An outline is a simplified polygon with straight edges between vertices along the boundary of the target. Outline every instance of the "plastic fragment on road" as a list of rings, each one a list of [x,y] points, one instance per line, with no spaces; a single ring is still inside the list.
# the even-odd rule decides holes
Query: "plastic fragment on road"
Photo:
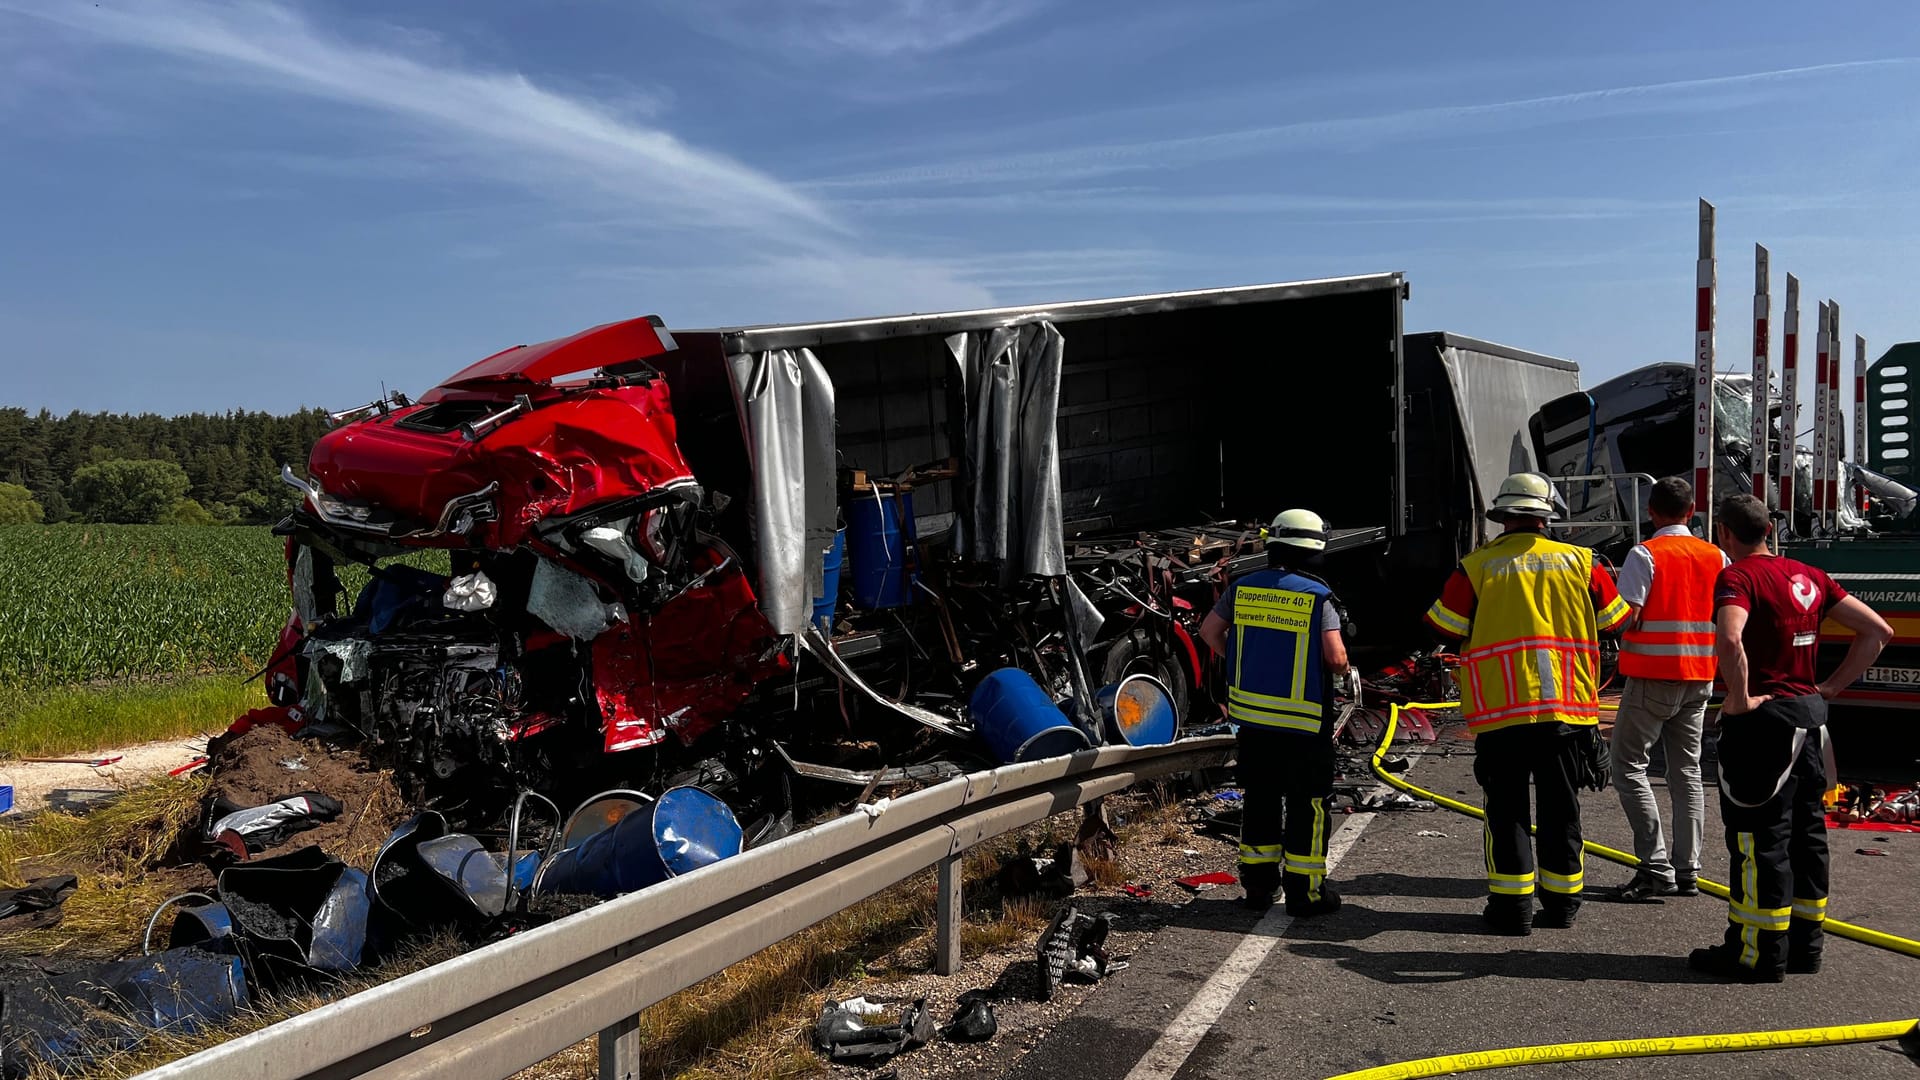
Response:
[[[1858,848],[1855,853],[1859,855],[1883,857],[1888,856],[1889,852],[1883,849]]]
[[[1094,981],[1127,966],[1112,959],[1104,949],[1116,917],[1109,912],[1091,917],[1068,904],[1060,909],[1037,943],[1040,1001],[1050,1000],[1057,986],[1069,976],[1085,981]]]
[[[834,1062],[878,1063],[902,1052],[920,1047],[931,1041],[936,1033],[936,1025],[926,1006],[925,997],[904,1006],[896,1023],[871,1026],[863,1022],[860,1015],[831,999],[826,1003],[817,1021],[814,1034],[816,1046]]]
[[[1420,830],[1415,833],[1415,837],[1428,838],[1447,838],[1449,834],[1438,830]]]
[[[1201,892],[1215,887],[1236,884],[1238,879],[1231,872],[1218,871],[1209,873],[1189,876],[1177,879],[1175,883],[1194,892]]]

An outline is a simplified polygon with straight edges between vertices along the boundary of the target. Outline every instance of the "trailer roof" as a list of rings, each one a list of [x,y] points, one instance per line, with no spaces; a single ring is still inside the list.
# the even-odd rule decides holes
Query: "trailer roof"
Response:
[[[1409,340],[1431,341],[1440,348],[1456,347],[1566,371],[1579,371],[1578,362],[1517,348],[1498,343],[1444,331],[1428,331],[1404,335]]]
[[[683,331],[679,334],[721,334],[729,354],[777,348],[798,348],[902,337],[913,337],[1014,324],[1039,318],[1062,322],[1205,307],[1268,302],[1383,290],[1404,290],[1405,276],[1399,271],[1369,275],[1264,284],[952,312],[923,313],[815,323],[776,324]]]

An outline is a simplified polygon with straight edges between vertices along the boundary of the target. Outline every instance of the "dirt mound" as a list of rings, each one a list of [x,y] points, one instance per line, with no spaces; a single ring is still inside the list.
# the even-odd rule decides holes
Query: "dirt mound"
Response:
[[[262,805],[302,791],[317,791],[341,802],[344,810],[334,821],[294,835],[262,856],[316,844],[354,866],[368,867],[381,842],[407,813],[407,806],[389,772],[373,767],[358,752],[329,748],[315,739],[296,739],[278,726],[262,724],[217,747],[210,763],[213,792],[243,806]]]

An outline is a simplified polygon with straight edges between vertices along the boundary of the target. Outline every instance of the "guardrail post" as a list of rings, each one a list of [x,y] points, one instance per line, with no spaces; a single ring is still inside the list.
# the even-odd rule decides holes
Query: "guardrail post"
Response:
[[[623,1019],[600,1031],[598,1038],[598,1080],[638,1080],[639,1073],[640,1030],[639,1017],[635,1015]]]
[[[937,863],[935,971],[940,976],[950,976],[959,967],[961,958],[962,872],[963,854],[953,854]]]

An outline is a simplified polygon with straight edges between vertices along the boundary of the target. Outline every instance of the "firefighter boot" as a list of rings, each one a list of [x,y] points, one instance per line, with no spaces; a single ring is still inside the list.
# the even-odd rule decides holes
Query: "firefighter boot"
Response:
[[[1289,916],[1296,918],[1309,918],[1331,914],[1341,907],[1342,901],[1340,895],[1331,887],[1323,883],[1317,890],[1318,894],[1316,899],[1304,891],[1288,895],[1286,902],[1286,911]]]

